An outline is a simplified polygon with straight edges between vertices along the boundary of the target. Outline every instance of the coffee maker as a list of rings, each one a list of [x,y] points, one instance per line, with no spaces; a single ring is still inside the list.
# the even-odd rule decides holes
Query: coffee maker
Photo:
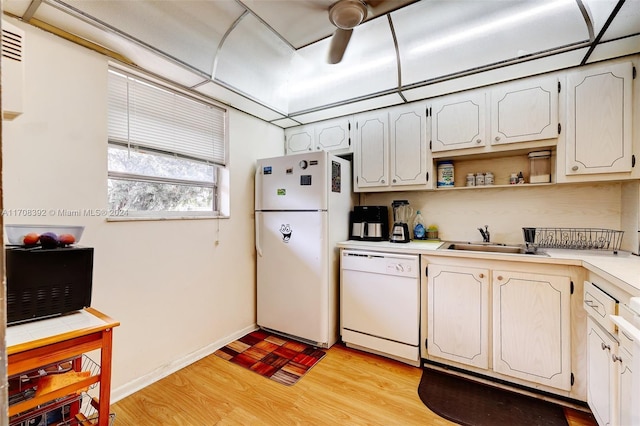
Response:
[[[410,236],[408,223],[414,213],[407,200],[394,200],[392,204],[394,218],[394,222],[390,238],[390,242],[407,243],[410,241]]]
[[[350,216],[350,240],[382,241],[387,239],[389,230],[389,223],[387,206],[355,206]]]

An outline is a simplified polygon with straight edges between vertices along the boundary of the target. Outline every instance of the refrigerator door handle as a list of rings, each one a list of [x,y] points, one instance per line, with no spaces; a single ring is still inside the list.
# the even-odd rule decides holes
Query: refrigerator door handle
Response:
[[[260,212],[256,211],[254,217],[255,215],[255,246],[258,256],[262,257],[262,251],[260,241],[261,231],[261,227],[260,225],[262,212]]]

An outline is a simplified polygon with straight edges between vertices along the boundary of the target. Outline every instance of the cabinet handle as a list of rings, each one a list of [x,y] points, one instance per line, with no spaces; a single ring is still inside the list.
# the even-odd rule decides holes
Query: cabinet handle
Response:
[[[503,280],[503,276],[500,276],[500,275],[496,278],[500,281]]]
[[[477,139],[476,142],[478,144],[479,144],[483,141],[481,139]]]
[[[610,345],[606,345],[603,341],[601,344],[601,349],[604,350],[609,350],[611,349]]]
[[[612,359],[614,363],[620,361],[618,362],[622,362],[622,358],[617,356],[616,354],[612,354]]]
[[[500,141],[500,137],[498,136],[496,136],[495,139],[495,141]]]
[[[396,179],[393,179],[392,182],[395,183],[396,183]]]
[[[576,165],[575,165],[572,167],[572,171],[576,171],[580,168]]]
[[[383,183],[384,185],[385,181],[384,178],[383,180],[382,178],[381,183]]]
[[[484,274],[482,273],[480,273],[479,276],[479,278],[483,279],[484,278]]]

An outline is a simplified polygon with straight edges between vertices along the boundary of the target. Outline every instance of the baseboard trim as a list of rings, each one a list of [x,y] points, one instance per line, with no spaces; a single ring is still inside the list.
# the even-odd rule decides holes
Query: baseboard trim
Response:
[[[170,363],[162,366],[143,376],[111,390],[111,404],[116,402],[185,367],[203,358],[212,354],[219,349],[231,342],[249,333],[258,329],[257,325],[255,324],[216,341],[204,347]]]

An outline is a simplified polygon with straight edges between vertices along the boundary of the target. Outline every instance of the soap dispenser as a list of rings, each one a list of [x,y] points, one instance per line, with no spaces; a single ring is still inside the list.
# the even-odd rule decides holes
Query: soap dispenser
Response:
[[[414,239],[419,240],[423,240],[427,238],[425,225],[420,211],[418,210],[416,215],[414,219],[413,227]]]

